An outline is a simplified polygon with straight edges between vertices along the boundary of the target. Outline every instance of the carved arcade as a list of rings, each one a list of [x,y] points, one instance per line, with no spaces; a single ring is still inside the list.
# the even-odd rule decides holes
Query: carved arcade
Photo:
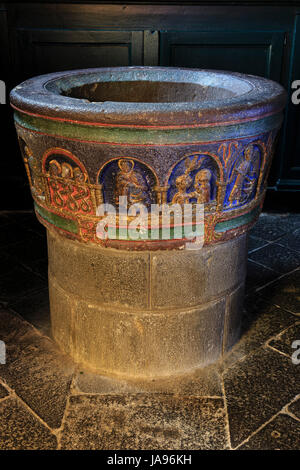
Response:
[[[127,196],[128,206],[139,202],[149,208],[153,204],[205,204],[206,228],[211,233],[207,235],[207,240],[213,241],[219,238],[213,233],[215,224],[220,220],[229,219],[248,210],[248,206],[253,206],[263,193],[269,169],[267,162],[274,147],[274,133],[270,132],[258,139],[246,142],[236,141],[214,145],[215,148],[183,156],[169,170],[164,180],[160,180],[153,168],[133,156],[125,156],[107,161],[98,171],[95,183],[90,182],[95,176],[89,175],[84,166],[69,150],[58,148],[47,149],[40,161],[34,154],[30,147],[23,139],[19,138],[20,145],[32,194],[37,203],[47,209],[64,217],[73,218],[78,225],[81,239],[85,241],[95,241],[95,229],[97,221],[96,210],[101,203],[109,203],[118,208],[119,196]]]

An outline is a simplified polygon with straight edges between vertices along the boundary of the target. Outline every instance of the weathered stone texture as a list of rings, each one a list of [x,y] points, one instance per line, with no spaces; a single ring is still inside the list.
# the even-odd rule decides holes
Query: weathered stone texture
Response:
[[[203,304],[212,300],[222,297],[225,293],[230,292],[243,282],[245,277],[247,253],[246,248],[246,236],[242,236],[227,243],[219,244],[199,250],[188,250],[152,253],[151,302],[152,308],[185,308]]]
[[[222,352],[223,325],[225,312],[225,300],[214,302],[201,307],[184,311],[180,310],[169,312],[133,312],[112,309],[87,302],[83,299],[68,296],[50,276],[50,290],[51,308],[53,312],[52,321],[53,335],[64,350],[70,353],[77,361],[87,363],[105,373],[117,373],[132,376],[168,375],[192,369],[198,366],[205,365],[218,359]],[[58,314],[63,311],[63,315]]]
[[[69,293],[83,298],[87,301],[103,305],[120,306],[139,309],[148,307],[149,287],[149,252],[132,252],[89,246],[75,241],[71,241],[48,230],[49,273],[50,277],[54,275],[60,285]]]
[[[130,376],[171,375],[206,365],[221,358],[223,348],[225,315],[226,317],[226,350],[237,340],[239,332],[240,305],[243,289],[236,291],[236,287],[243,285],[245,276],[247,236],[245,235],[225,244],[219,244],[196,251],[183,250],[159,251],[154,253],[97,248],[70,240],[48,231],[50,303],[51,307],[53,336],[63,349],[78,361],[89,365],[104,373],[113,373]]]
[[[86,395],[72,396],[66,419],[66,423],[62,432],[61,443],[62,449],[103,449],[119,449],[123,450],[134,449],[196,449],[223,449],[228,447],[224,419],[225,411],[222,399],[175,397],[160,395],[152,396],[141,394],[130,394],[123,396],[114,395],[104,396],[92,396]]]
[[[238,340],[240,335],[243,312],[244,288],[244,284],[238,288],[231,294],[227,297],[224,331],[223,351],[224,353],[231,349]]]

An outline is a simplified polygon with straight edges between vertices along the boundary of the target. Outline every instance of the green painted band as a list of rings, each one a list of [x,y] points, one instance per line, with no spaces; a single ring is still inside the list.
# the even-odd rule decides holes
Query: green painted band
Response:
[[[161,229],[163,228],[153,229],[148,229],[143,233],[143,237],[135,239],[136,230],[129,227],[126,229],[122,229],[116,228],[114,233],[109,234],[108,238],[112,240],[142,241],[156,241],[183,240],[187,240],[192,239],[196,236],[200,237],[204,236],[204,232],[203,227],[198,228],[196,224],[191,225],[193,226],[183,226],[185,225],[175,227],[173,226],[166,230]]]
[[[49,211],[35,203],[35,208],[38,214],[44,219],[56,227],[65,231],[76,234],[78,233],[78,226],[74,220],[65,218]],[[248,213],[241,216],[218,223],[215,227],[215,231],[219,233],[227,231],[247,224],[254,220],[259,214],[261,208],[256,208]],[[183,239],[187,237],[182,226],[181,228],[181,234],[175,233],[174,227],[171,227],[169,240],[178,238]],[[115,235],[115,236],[108,237],[112,239],[123,239],[132,240],[129,234],[120,236],[118,228]],[[160,240],[167,239],[162,234],[161,228],[159,231],[159,235],[158,239]],[[151,230],[148,230],[146,240],[151,241]],[[194,231],[196,227],[192,226],[192,231]]]
[[[249,223],[255,219],[259,214],[260,213],[260,209],[261,208],[257,207],[250,212],[234,218],[221,222],[217,223],[215,227],[215,232],[225,232],[232,229],[237,228],[243,225],[245,225]]]
[[[51,212],[47,210],[40,206],[35,202],[35,209],[40,216],[48,222],[55,226],[56,227],[69,232],[72,233],[77,234],[78,232],[78,228],[77,224],[74,220],[65,218],[57,214]]]
[[[86,141],[97,142],[121,144],[160,145],[169,144],[223,141],[229,139],[235,139],[258,135],[279,127],[282,121],[282,114],[278,113],[259,120],[244,122],[244,123],[211,127],[194,127],[178,129],[158,129],[130,127],[99,127],[74,123],[55,121],[29,115],[15,111],[15,123],[29,130],[44,133],[50,135]]]

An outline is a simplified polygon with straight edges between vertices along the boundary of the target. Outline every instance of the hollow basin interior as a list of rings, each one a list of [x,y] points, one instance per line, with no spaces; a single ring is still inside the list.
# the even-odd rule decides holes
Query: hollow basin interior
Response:
[[[91,102],[124,102],[147,103],[164,103],[195,102],[206,102],[223,100],[240,95],[245,91],[245,87],[241,87],[237,86],[230,89],[224,87],[218,86],[203,85],[196,83],[175,82],[139,80],[134,80],[130,81],[106,81],[90,83],[72,87],[66,90],[60,90],[60,94],[68,97],[87,100]]]

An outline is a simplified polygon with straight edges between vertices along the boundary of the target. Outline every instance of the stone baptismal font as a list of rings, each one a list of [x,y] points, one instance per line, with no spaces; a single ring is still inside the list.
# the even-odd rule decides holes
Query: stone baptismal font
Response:
[[[281,125],[286,93],[280,85],[264,78],[221,71],[151,67],[123,67],[69,71],[35,77],[17,86],[10,95],[15,114],[15,124],[38,219],[47,228],[49,263],[49,289],[53,337],[63,350],[79,362],[107,375],[146,378],[175,375],[203,367],[220,359],[239,339],[246,268],[248,232],[258,218],[262,206],[277,133]],[[169,212],[169,223],[165,224],[162,212],[152,217],[151,209],[158,206]],[[191,208],[190,224],[177,217],[183,208]],[[195,223],[197,207],[203,208],[201,224]],[[202,235],[191,230],[200,227]]]

